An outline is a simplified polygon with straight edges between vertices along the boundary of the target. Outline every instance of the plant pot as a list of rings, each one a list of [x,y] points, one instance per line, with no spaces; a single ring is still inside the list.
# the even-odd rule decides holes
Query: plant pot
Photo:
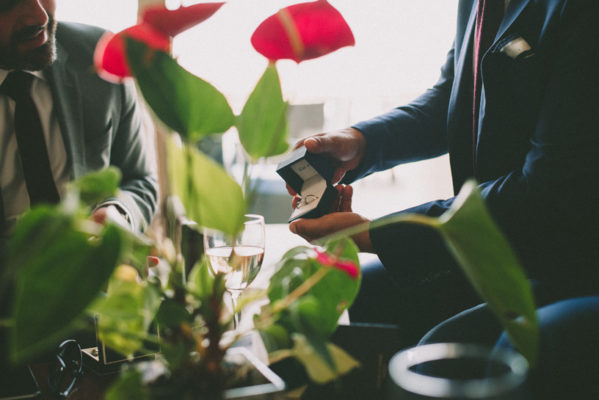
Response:
[[[236,348],[231,348],[227,353],[226,359],[237,359],[248,363],[252,365],[248,371],[247,380],[234,387],[225,390],[222,398],[230,400],[242,400],[249,399],[253,400],[272,399],[283,399],[282,393],[285,389],[285,384],[282,379],[271,370],[268,366],[263,363],[252,353],[248,349],[241,347]]]
[[[152,400],[253,400],[272,400],[283,399],[282,395],[285,388],[285,384],[282,379],[271,370],[246,348],[242,347],[235,347],[228,350],[225,356],[225,370],[229,381],[234,380],[233,384],[221,393],[213,393],[204,391],[195,394],[194,389],[187,387],[175,386],[171,379],[165,378],[159,378],[149,386]],[[146,372],[150,370],[146,368]]]

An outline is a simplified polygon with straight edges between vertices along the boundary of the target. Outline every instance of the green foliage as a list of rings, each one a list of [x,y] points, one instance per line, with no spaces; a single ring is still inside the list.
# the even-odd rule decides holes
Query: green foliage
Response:
[[[245,150],[253,160],[276,155],[284,153],[288,149],[287,138],[287,122],[286,118],[287,104],[283,99],[278,73],[274,64],[270,64],[267,68],[251,94],[236,122],[240,140]]]
[[[189,312],[185,307],[185,306],[171,299],[165,299],[161,304],[156,316],[156,320],[159,326],[167,328],[175,328],[179,326],[183,323],[191,323],[191,316]]]
[[[321,357],[322,351],[318,351],[301,335],[296,334],[293,338],[294,343],[293,352],[294,356],[303,364],[308,374],[313,381],[317,383],[325,383],[330,381],[341,375],[342,375],[359,366],[359,363],[348,354],[336,345],[329,343],[326,344],[326,351],[333,363],[333,368]]]
[[[537,360],[539,333],[538,323],[532,290],[522,267],[513,250],[490,216],[474,179],[465,183],[449,211],[438,218],[412,214],[402,214],[382,219],[370,225],[374,228],[393,223],[413,223],[426,225],[439,231],[459,264],[474,287],[498,318],[515,346],[527,359],[530,365],[534,366]],[[350,235],[356,233],[352,229],[337,235]]]
[[[196,263],[189,275],[187,286],[188,292],[193,295],[201,301],[208,299],[214,293],[214,278],[210,271],[207,260],[204,256],[200,262]]]
[[[149,48],[143,43],[127,38],[127,54],[130,65],[144,97],[157,116],[168,126],[190,140],[194,141],[205,135],[224,132],[234,124],[234,115],[224,95],[213,86],[182,68],[171,56],[166,53]]]
[[[215,310],[214,300],[218,302],[219,311],[222,305],[223,297],[226,290],[225,283],[223,275],[212,275],[207,259],[204,256],[194,267],[190,273],[187,285],[188,293],[195,297],[195,299],[199,301],[198,312],[204,320],[219,319],[218,310]]]
[[[119,183],[121,179],[121,171],[114,167],[109,167],[103,170],[89,173],[68,184],[71,188],[75,188],[79,193],[80,199],[85,205],[92,205],[115,195]]]
[[[128,368],[122,375],[108,390],[105,396],[105,400],[149,400],[150,398],[149,388],[143,385],[142,384],[142,377],[141,372],[132,368]]]
[[[306,247],[298,247],[287,252],[279,264],[279,268],[271,278],[268,293],[270,304],[262,310],[267,314],[270,307],[275,313],[273,318],[275,323],[259,331],[268,351],[273,352],[292,348],[292,353],[299,351],[297,346],[308,346],[302,351],[316,354],[333,375],[338,376],[340,371],[326,341],[335,330],[340,316],[353,301],[359,290],[360,279],[353,279],[344,272],[334,268],[322,265],[313,258],[313,249]],[[331,241],[325,245],[327,252],[341,259],[352,261],[359,265],[358,250],[352,240],[345,238]],[[287,306],[279,308],[281,304],[285,302],[314,276],[323,273],[323,277],[304,294]],[[302,362],[308,358],[299,358]],[[302,338],[298,343],[297,337]]]
[[[532,366],[536,363],[538,348],[538,321],[531,287],[521,266],[511,247],[490,216],[474,181],[470,181],[465,184],[450,210],[440,218],[439,229],[450,249],[475,288],[498,317],[518,350],[526,357]]]
[[[187,213],[187,217],[195,221],[202,226],[222,231],[233,236],[243,228],[243,219],[246,212],[246,206],[240,186],[218,165],[191,146],[179,143],[171,136],[167,141],[168,174],[172,193],[179,197]]]
[[[97,316],[99,337],[102,342],[112,349],[126,355],[131,355],[143,348],[144,342],[148,337],[148,332],[157,312],[161,302],[161,297],[158,289],[154,286],[132,280],[122,280],[117,273],[110,281],[106,295],[98,299],[89,309],[92,314]]]
[[[20,361],[33,356],[60,341],[73,327],[73,323],[94,299],[106,283],[121,254],[123,236],[115,226],[107,226],[93,236],[81,228],[82,222],[76,215],[68,214],[58,207],[42,206],[31,210],[19,222],[7,246],[7,267],[15,272],[16,283],[14,301],[13,317],[15,324],[11,339],[11,351],[13,359]]]

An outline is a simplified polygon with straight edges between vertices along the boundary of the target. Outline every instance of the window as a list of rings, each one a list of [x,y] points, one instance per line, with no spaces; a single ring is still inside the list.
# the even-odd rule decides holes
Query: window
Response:
[[[292,104],[323,104],[324,115],[323,130],[344,127],[410,101],[437,81],[440,67],[453,40],[457,0],[377,0],[371,3],[360,0],[329,0],[344,15],[356,36],[356,47],[342,49],[325,57],[305,62],[299,65],[291,61],[279,61],[279,69],[285,98]],[[266,17],[284,6],[299,2],[287,0],[230,0],[210,19],[177,37],[172,51],[184,67],[212,83],[226,95],[235,111],[239,111],[266,66],[266,60],[251,47],[250,37],[257,25]],[[371,184],[367,181],[356,186],[355,208],[371,218],[431,199],[450,196],[452,192],[447,156],[439,159],[397,167],[390,173],[369,177]],[[137,1],[109,0],[95,1],[60,0],[56,16],[63,20],[75,20],[104,27],[116,31],[134,23],[136,19]],[[167,5],[177,7],[178,0],[168,0]],[[382,187],[390,193],[376,193],[374,189]],[[183,0],[184,5],[198,2]]]

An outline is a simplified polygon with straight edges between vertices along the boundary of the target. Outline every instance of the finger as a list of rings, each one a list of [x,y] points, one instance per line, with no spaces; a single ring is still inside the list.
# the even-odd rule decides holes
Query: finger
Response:
[[[290,231],[300,236],[309,241],[315,240],[324,236],[328,233],[327,229],[327,225],[322,217],[317,219],[298,219],[292,222],[289,227]]]
[[[348,170],[349,169],[342,167],[338,167],[334,172],[333,177],[332,179],[333,183],[337,183],[341,181],[345,175]]]
[[[335,188],[337,192],[335,200],[332,205],[331,208],[330,212],[334,212],[339,211],[341,206],[343,202],[343,185],[336,185]]]
[[[323,134],[316,134],[305,139],[303,143],[308,150],[313,153],[322,153],[324,152],[329,153],[333,153],[338,150],[335,144],[335,140],[329,135]]]
[[[301,197],[297,195],[296,194],[292,200],[292,209],[294,209],[298,206],[297,205],[301,199]]]
[[[99,224],[103,224],[106,222],[107,212],[106,207],[102,207],[97,209],[92,212],[91,217],[93,221]]]
[[[353,190],[352,186],[347,185],[343,187],[342,197],[342,201],[339,207],[339,211],[344,212],[352,212],[352,204]]]
[[[293,147],[293,151],[294,150],[302,146],[303,145],[304,145],[305,138],[298,140]]]
[[[297,194],[297,192],[288,184],[286,184],[286,188],[288,192],[291,196],[296,196]]]

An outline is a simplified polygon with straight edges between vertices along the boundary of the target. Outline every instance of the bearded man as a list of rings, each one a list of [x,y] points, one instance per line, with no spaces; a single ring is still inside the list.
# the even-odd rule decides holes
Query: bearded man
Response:
[[[0,220],[5,235],[22,213],[34,204],[59,202],[68,181],[90,172],[112,166],[118,167],[122,173],[119,195],[96,205],[93,217],[102,220],[108,215],[122,217],[132,230],[143,231],[149,223],[155,211],[157,198],[157,183],[152,162],[153,142],[143,131],[141,110],[137,103],[134,87],[128,84],[113,84],[101,80],[93,70],[93,50],[104,31],[98,28],[77,24],[57,23],[54,17],[56,7],[55,0],[0,0]]]

